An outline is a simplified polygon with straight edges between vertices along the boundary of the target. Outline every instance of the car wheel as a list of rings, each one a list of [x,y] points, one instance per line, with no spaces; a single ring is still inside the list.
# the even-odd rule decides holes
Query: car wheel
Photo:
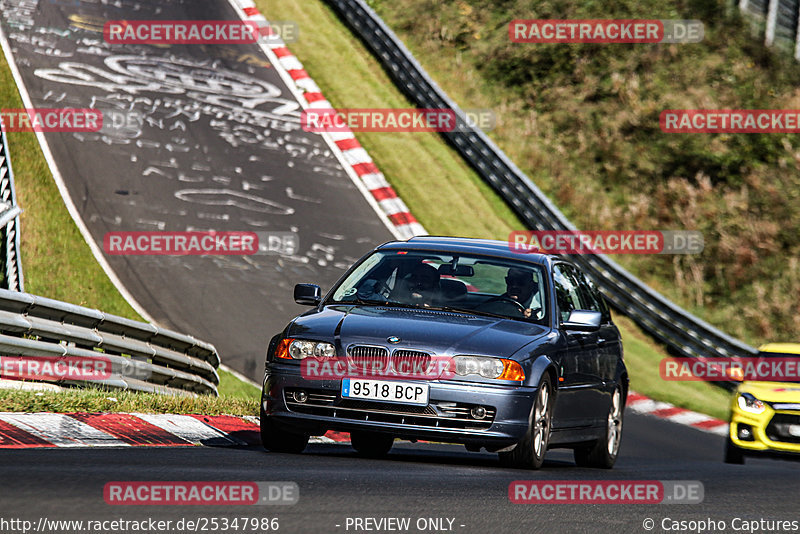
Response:
[[[745,460],[743,451],[733,443],[729,436],[726,440],[724,462],[730,464],[734,464],[741,465],[745,463]]]
[[[372,458],[378,458],[386,456],[393,446],[394,438],[390,435],[378,433],[359,431],[354,431],[350,433],[351,445],[361,456]]]
[[[309,439],[309,435],[289,432],[280,426],[276,424],[272,418],[266,417],[262,407],[260,418],[260,431],[262,444],[265,449],[272,452],[295,453],[301,453],[307,446]]]
[[[612,397],[612,402],[609,410],[605,432],[602,438],[589,447],[581,447],[574,450],[575,461],[578,466],[608,469],[612,468],[617,458],[622,435],[624,405],[622,399],[622,390],[618,385]]]
[[[540,382],[535,398],[531,421],[527,434],[512,451],[498,453],[502,464],[509,467],[528,469],[538,469],[542,466],[549,442],[552,417],[552,388],[549,375],[545,374]]]

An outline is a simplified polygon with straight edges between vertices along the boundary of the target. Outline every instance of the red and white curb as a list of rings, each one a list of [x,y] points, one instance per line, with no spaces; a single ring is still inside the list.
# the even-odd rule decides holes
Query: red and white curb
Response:
[[[424,227],[417,221],[377,167],[367,152],[360,144],[350,129],[343,132],[334,132],[322,134],[342,163],[354,179],[357,186],[369,201],[389,223],[390,227],[398,238],[407,239],[416,235],[427,235]],[[317,85],[310,77],[297,57],[292,54],[286,45],[271,28],[268,21],[259,11],[252,0],[228,0],[243,20],[256,22],[259,26],[261,35],[269,38],[267,43],[261,42],[260,45],[279,74],[293,91],[304,108],[323,109],[333,109]]]
[[[728,436],[728,422],[675,406],[669,403],[656,401],[634,392],[630,392],[627,401],[627,408],[638,414],[650,415],[707,432],[722,436]]]
[[[216,416],[130,413],[23,413],[8,412],[0,414],[0,449],[63,447],[198,446],[238,446],[257,445],[261,444],[258,420],[255,416],[240,417],[225,415]],[[635,413],[654,416],[703,431],[723,436],[727,435],[729,425],[724,421],[678,407],[668,403],[655,401],[632,391],[628,397],[627,408]],[[331,431],[320,437],[312,437],[310,442],[323,444],[350,443],[349,433]]]
[[[261,445],[258,417],[217,416],[127,413],[0,413],[0,449],[40,448],[53,447],[102,447],[163,446],[173,447],[202,445],[211,446],[234,446]],[[349,434],[330,432],[324,436],[312,438],[311,443],[349,443]]]

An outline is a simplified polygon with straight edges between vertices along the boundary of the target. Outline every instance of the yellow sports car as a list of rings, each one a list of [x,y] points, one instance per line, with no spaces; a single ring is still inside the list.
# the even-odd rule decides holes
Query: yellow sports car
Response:
[[[767,454],[780,456],[795,454],[800,455],[800,382],[795,378],[793,382],[743,381],[738,387],[733,397],[731,419],[725,453],[725,463],[743,464],[745,455]],[[771,343],[759,347],[760,357],[769,358],[786,358],[785,364],[792,360],[796,363],[800,355],[800,343]]]

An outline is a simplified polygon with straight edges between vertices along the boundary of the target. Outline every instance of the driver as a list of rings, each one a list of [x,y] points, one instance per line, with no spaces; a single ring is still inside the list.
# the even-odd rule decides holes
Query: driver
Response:
[[[535,310],[539,315],[541,308],[539,285],[534,279],[531,271],[525,269],[513,267],[509,269],[505,279],[507,291],[501,296],[515,301],[525,308],[524,316],[529,319]]]

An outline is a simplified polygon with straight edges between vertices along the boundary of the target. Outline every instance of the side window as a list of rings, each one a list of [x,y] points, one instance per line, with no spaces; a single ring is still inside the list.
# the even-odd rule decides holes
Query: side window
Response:
[[[598,306],[598,311],[602,312],[603,322],[611,322],[610,310],[606,301],[599,289],[591,278],[582,273],[579,273],[580,279],[594,299]]]
[[[564,264],[557,264],[553,269],[553,277],[559,315],[561,321],[567,321],[571,311],[577,309],[583,309],[579,293],[579,286],[570,272],[571,268]]]
[[[602,313],[603,322],[610,322],[610,312],[604,298],[592,280],[582,272],[572,266],[562,265],[564,273],[568,273],[576,283],[581,303],[580,309],[596,311]]]
[[[602,312],[601,307],[585,276],[579,270],[570,267],[569,270],[577,282],[579,288],[579,292],[582,304],[582,309]]]

